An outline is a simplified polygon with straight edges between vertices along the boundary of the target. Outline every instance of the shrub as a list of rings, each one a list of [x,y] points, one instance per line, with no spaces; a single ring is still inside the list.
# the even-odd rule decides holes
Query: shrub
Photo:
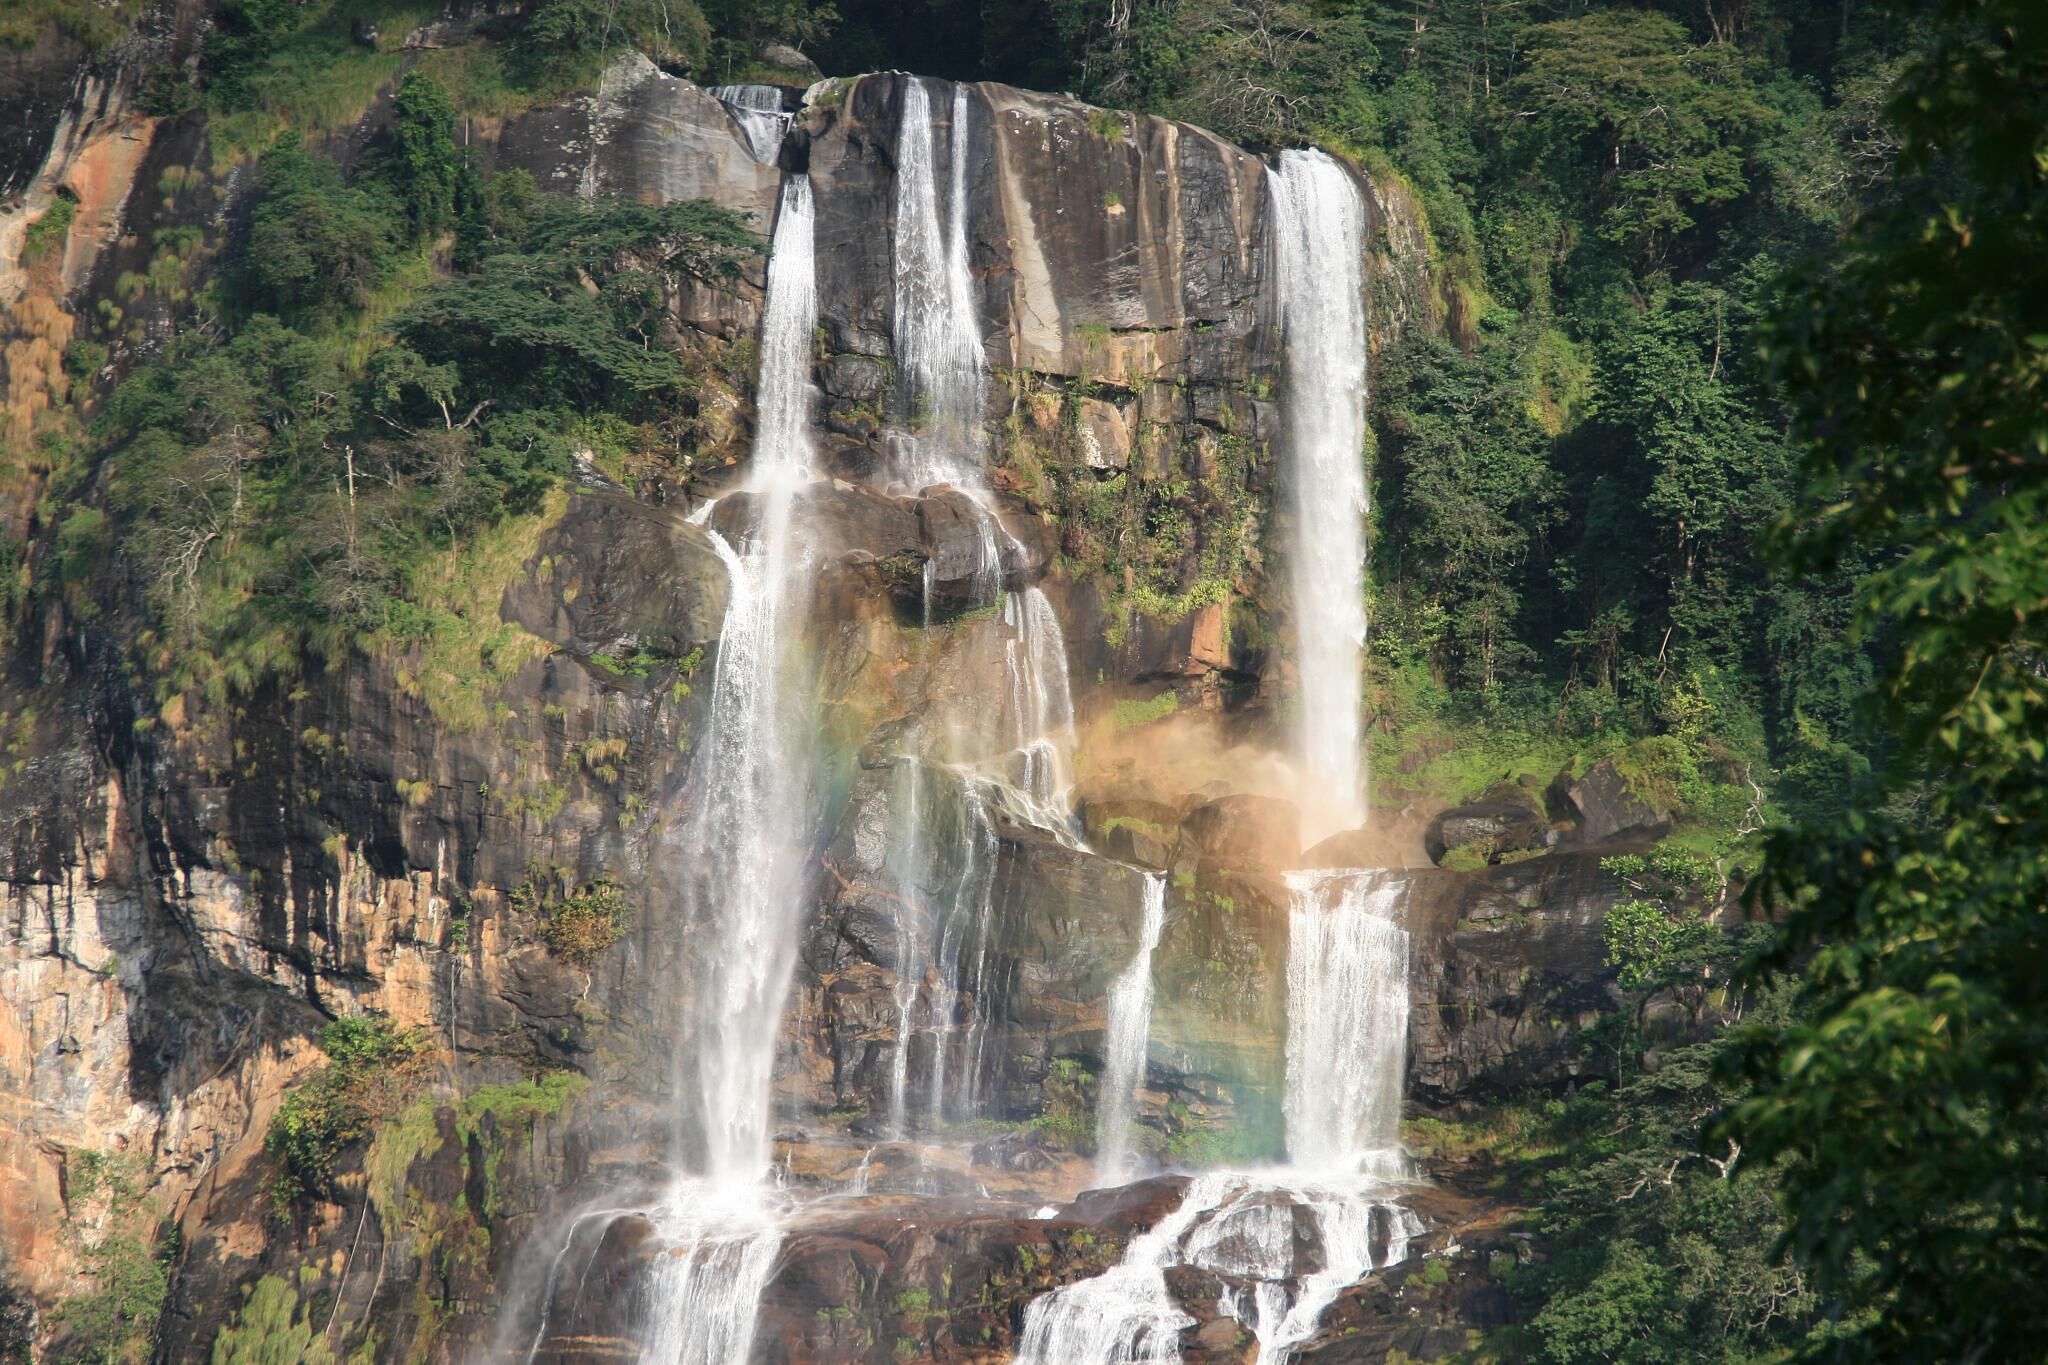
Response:
[[[334,1356],[316,1333],[311,1305],[301,1306],[300,1293],[283,1277],[265,1275],[245,1291],[247,1298],[232,1320],[222,1327],[209,1353],[212,1365],[333,1365]],[[300,1284],[309,1290],[319,1283],[319,1270],[309,1266],[299,1269]]]
[[[364,1016],[334,1020],[320,1030],[320,1044],[330,1060],[287,1096],[272,1122],[264,1145],[282,1166],[271,1192],[281,1214],[300,1198],[329,1188],[336,1159],[351,1144],[367,1136],[374,1124],[400,1110],[417,1090],[427,1063],[428,1041],[422,1029],[400,1027],[383,1018]]]
[[[559,870],[538,866],[530,867],[526,881],[512,891],[509,899],[517,911],[542,917],[538,933],[551,950],[579,968],[589,969],[601,954],[623,936],[632,923],[632,912],[622,887],[610,877],[601,877],[566,895],[559,891]]]
[[[1124,699],[1115,703],[1111,712],[1112,727],[1119,734],[1165,719],[1178,710],[1177,693],[1168,689],[1147,700]]]
[[[21,253],[21,262],[26,265],[53,251],[60,252],[76,215],[78,206],[74,199],[60,195],[46,212],[27,228]]]

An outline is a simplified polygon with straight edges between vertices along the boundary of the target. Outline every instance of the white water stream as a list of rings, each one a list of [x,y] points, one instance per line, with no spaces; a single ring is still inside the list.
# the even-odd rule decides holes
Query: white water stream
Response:
[[[1316,799],[1302,803],[1307,841],[1364,823],[1365,772],[1361,733],[1361,670],[1367,626],[1364,587],[1367,496],[1365,463],[1366,329],[1363,289],[1363,202],[1349,174],[1322,152],[1287,151],[1271,177],[1278,292],[1286,347],[1283,388],[1283,451],[1296,528],[1289,558],[1299,680],[1296,756],[1316,787]]]
[[[782,93],[777,87],[766,85],[730,85],[709,88],[707,92],[723,104],[742,132],[750,153],[757,162],[772,165],[777,161],[783,139],[792,121],[792,115],[784,111]]]
[[[1022,1365],[1161,1365],[1180,1360],[1179,1336],[1196,1322],[1170,1296],[1163,1272],[1174,1265],[1197,1266],[1227,1278],[1218,1311],[1245,1324],[1259,1344],[1260,1365],[1280,1365],[1313,1336],[1322,1315],[1341,1292],[1373,1271],[1403,1261],[1420,1222],[1390,1197],[1389,1183],[1405,1175],[1398,1147],[1399,1101],[1405,1061],[1409,935],[1398,924],[1407,882],[1377,871],[1289,873],[1293,905],[1290,922],[1286,1112],[1289,1165],[1276,1169],[1207,1172],[1191,1182],[1176,1213],[1129,1244],[1123,1261],[1104,1275],[1064,1287],[1029,1304],[1016,1360]]]
[[[1161,874],[1146,877],[1140,946],[1128,965],[1112,985],[1108,1002],[1106,1037],[1098,1103],[1096,1168],[1100,1179],[1110,1184],[1125,1178],[1130,1154],[1136,1090],[1143,1081],[1153,1002],[1152,960],[1163,928],[1166,880]]]
[[[1052,604],[1035,585],[1003,590],[1004,567],[1025,555],[1002,522],[988,484],[982,419],[987,368],[969,262],[966,166],[973,108],[966,85],[955,85],[944,120],[937,117],[925,82],[905,81],[896,150],[897,174],[893,249],[895,346],[908,427],[893,440],[897,478],[914,491],[948,484],[972,500],[979,543],[972,595],[976,607],[1000,604],[1004,691],[920,718],[893,797],[892,879],[904,904],[898,913],[897,1042],[889,1079],[889,1130],[900,1138],[911,1126],[910,1048],[918,1033],[930,1034],[924,1121],[931,1127],[980,1116],[998,895],[996,813],[1075,843],[1068,794],[1074,729],[1065,641]],[[936,760],[935,745],[966,792],[960,809],[937,812],[925,765]],[[924,599],[927,649],[935,639],[929,564]],[[964,1018],[955,1018],[959,998],[969,1001]]]
[[[694,978],[683,985],[691,1009],[677,1058],[681,1075],[675,1157],[681,1175],[649,1218],[664,1245],[646,1291],[642,1360],[663,1365],[727,1365],[748,1358],[758,1303],[781,1241],[776,1194],[770,1183],[773,1054],[795,962],[810,764],[807,745],[797,726],[787,658],[801,606],[802,563],[791,533],[793,496],[811,461],[807,410],[810,349],[816,316],[812,203],[807,177],[786,180],[771,247],[762,335],[758,433],[749,486],[758,501],[759,524],[737,547],[711,536],[729,574],[729,604],[716,658],[706,738],[699,754],[699,787],[676,876],[690,929]]]
[[[894,312],[897,356],[914,428],[901,454],[904,480],[914,489],[947,482],[974,491],[983,485],[981,412],[986,367],[968,259],[965,164],[971,108],[966,86],[956,84],[946,128],[948,204],[942,223],[938,176],[940,131],[923,81],[906,80],[897,143],[896,232],[894,242]]]
[[[1398,874],[1368,871],[1316,871],[1287,874],[1291,897],[1287,975],[1289,993],[1285,1114],[1290,1165],[1331,1178],[1398,1171],[1398,1132],[1407,1040],[1409,936],[1398,920],[1410,883]]]

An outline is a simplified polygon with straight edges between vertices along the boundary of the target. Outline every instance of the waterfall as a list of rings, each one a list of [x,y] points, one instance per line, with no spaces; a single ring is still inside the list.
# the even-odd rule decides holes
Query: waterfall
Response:
[[[1406,898],[1407,879],[1381,872],[1319,871],[1287,874],[1292,900],[1289,929],[1287,1070],[1284,1107],[1289,1158],[1296,1167],[1327,1174],[1356,1173],[1363,1166],[1397,1169],[1398,1129],[1405,1063],[1408,1004],[1409,935],[1394,919]]]
[[[1209,1173],[1191,1183],[1179,1209],[1150,1233],[1133,1240],[1122,1263],[1103,1275],[1058,1289],[1029,1304],[1017,1359],[1023,1365],[1159,1365],[1180,1360],[1178,1335],[1193,1323],[1167,1291],[1164,1271],[1177,1264],[1202,1267],[1226,1279],[1221,1310],[1251,1329],[1262,1365],[1282,1365],[1313,1335],[1323,1313],[1343,1290],[1378,1268],[1404,1260],[1420,1220],[1387,1196],[1387,1183],[1404,1175],[1397,1134],[1406,1046],[1408,934],[1395,920],[1406,897],[1406,880],[1378,871],[1291,872],[1285,1110],[1290,1162],[1284,1169]],[[1104,1114],[1111,1100],[1113,1064],[1104,1077]],[[1148,946],[1157,934],[1148,904]]]
[[[689,861],[677,869],[707,973],[691,993],[695,1024],[689,1050],[697,1081],[693,1112],[679,1116],[679,1132],[712,1178],[755,1180],[769,1163],[769,1084],[774,1042],[794,963],[800,814],[807,800],[805,754],[792,731],[784,665],[797,578],[791,531],[793,493],[810,460],[806,382],[815,312],[811,197],[805,176],[786,181],[769,260],[768,298],[762,331],[758,437],[749,481],[759,500],[760,524],[737,550],[713,535],[730,580],[729,606],[716,657],[707,736],[700,751],[701,791],[690,822]]]
[[[1074,718],[1064,638],[1057,616],[1045,594],[1035,585],[1004,599],[1004,619],[1012,634],[1005,644],[1007,670],[1011,681],[1012,743],[1013,763],[1007,776],[1011,786],[1028,798],[1030,822],[1060,834],[1067,829],[1068,755],[1075,743]]]
[[[1225,1294],[1222,1310],[1250,1328],[1259,1346],[1260,1365],[1282,1365],[1313,1335],[1322,1314],[1344,1289],[1366,1277],[1375,1266],[1385,1268],[1406,1259],[1409,1240],[1421,1227],[1412,1212],[1357,1186],[1292,1179],[1245,1187],[1213,1214],[1202,1219],[1186,1243],[1184,1261],[1241,1282]],[[1317,1250],[1314,1256],[1301,1258],[1296,1249],[1305,1237]],[[1372,1254],[1375,1241],[1385,1247],[1377,1262]]]
[[[1305,803],[1305,832],[1311,839],[1363,823],[1365,784],[1361,731],[1361,670],[1367,625],[1364,596],[1366,490],[1364,461],[1366,338],[1363,286],[1363,204],[1355,183],[1337,163],[1319,152],[1284,152],[1271,179],[1280,313],[1287,346],[1283,396],[1283,446],[1296,526],[1291,561],[1291,597],[1298,639],[1299,707],[1296,754],[1319,788],[1319,802]]]
[[[894,245],[894,309],[896,352],[914,425],[902,474],[914,488],[947,482],[975,490],[982,486],[980,422],[985,365],[967,253],[965,166],[970,107],[965,85],[954,86],[949,133],[948,214],[942,224],[937,173],[939,130],[933,118],[929,95],[921,80],[906,80],[897,143],[896,231]]]
[[[761,347],[759,425],[750,484],[759,501],[759,526],[736,547],[712,536],[730,579],[729,605],[717,652],[709,715],[684,850],[674,869],[691,932],[694,978],[683,984],[690,1013],[677,1060],[682,1073],[675,1141],[680,1176],[650,1219],[663,1247],[647,1286],[643,1359],[667,1365],[722,1365],[747,1358],[758,1304],[782,1237],[764,1180],[770,1164],[773,1054],[796,957],[801,860],[809,780],[808,754],[791,721],[795,699],[784,680],[801,575],[791,533],[793,494],[810,461],[807,376],[816,308],[811,195],[805,176],[786,180],[771,249]]]
[[[1178,1262],[1182,1241],[1198,1218],[1221,1203],[1235,1180],[1228,1173],[1210,1173],[1191,1182],[1178,1209],[1155,1228],[1132,1239],[1122,1260],[1102,1275],[1071,1284],[1034,1300],[1027,1308],[1015,1360],[1018,1365],[1169,1365],[1180,1360],[1179,1335],[1195,1321],[1179,1308],[1168,1289],[1164,1270]]]
[[[899,1140],[908,1136],[908,1095],[910,1044],[917,1025],[916,1006],[925,971],[922,874],[926,871],[929,856],[924,835],[924,770],[914,756],[905,756],[896,766],[891,816],[901,830],[900,841],[892,840],[885,863],[889,867],[896,893],[897,962],[893,995],[897,1016],[897,1045],[893,1054],[889,1088],[889,1135]]]
[[[707,92],[723,104],[743,134],[751,155],[757,162],[773,165],[778,159],[782,140],[793,118],[783,108],[782,92],[776,87],[767,85],[729,85],[710,88]]]
[[[1028,1304],[1015,1360],[1018,1365],[1173,1365],[1181,1360],[1180,1336],[1196,1322],[1180,1308],[1166,1282],[1166,1270],[1184,1265],[1210,1270],[1227,1281],[1220,1308],[1252,1330],[1260,1365],[1283,1365],[1313,1334],[1322,1314],[1343,1290],[1371,1272],[1403,1261],[1419,1223],[1409,1211],[1351,1186],[1327,1186],[1276,1172],[1252,1174],[1218,1171],[1191,1180],[1177,1209],[1153,1229],[1132,1239],[1122,1260],[1103,1274],[1053,1291]]]
[[[1104,1061],[1097,1118],[1097,1170],[1102,1181],[1113,1181],[1122,1177],[1129,1157],[1135,1106],[1135,1090],[1143,1082],[1153,997],[1152,960],[1163,927],[1166,883],[1161,874],[1146,877],[1140,947],[1112,986],[1109,998]]]
[[[934,1036],[928,1081],[930,1122],[935,1129],[951,1119],[977,1118],[988,1031],[987,1005],[992,996],[999,841],[991,815],[988,791],[970,779],[963,791],[963,800],[948,843],[960,858],[957,874],[945,889],[934,965],[945,999],[933,1021]],[[954,1023],[952,997],[965,993],[973,1011],[964,1029]],[[960,1053],[956,1067],[951,1054]]]
[[[973,599],[977,606],[998,605],[1006,687],[966,713],[932,716],[918,733],[950,737],[973,751],[954,755],[965,799],[942,819],[933,809],[921,764],[931,755],[902,755],[914,769],[902,805],[919,813],[915,827],[897,831],[895,883],[905,898],[929,909],[935,946],[926,956],[911,941],[909,907],[899,914],[896,1051],[889,1079],[890,1126],[900,1137],[907,1127],[910,1047],[918,1026],[917,998],[927,969],[934,982],[924,1021],[932,1041],[925,1096],[930,1125],[980,1117],[991,1009],[999,985],[995,925],[999,904],[997,813],[1075,843],[1068,801],[1068,757],[1075,740],[1065,640],[1051,603],[1036,586],[1003,591],[1004,565],[1024,560],[1023,548],[1003,525],[987,480],[982,426],[986,365],[969,262],[967,168],[972,106],[967,86],[954,85],[945,122],[937,120],[926,83],[906,79],[896,149],[895,229],[893,243],[895,349],[908,428],[895,442],[896,475],[915,490],[950,484],[972,501],[979,542]],[[927,654],[932,638],[930,565],[924,595]]]

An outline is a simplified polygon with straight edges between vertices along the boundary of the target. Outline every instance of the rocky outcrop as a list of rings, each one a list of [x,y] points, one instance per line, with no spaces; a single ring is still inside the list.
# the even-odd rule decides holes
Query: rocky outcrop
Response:
[[[1409,1093],[1427,1104],[1489,1099],[1569,1080],[1581,1065],[1574,1043],[1579,1031],[1619,1004],[1601,932],[1607,911],[1627,894],[1618,880],[1600,869],[1598,853],[1555,853],[1474,873],[1429,869],[1401,873],[1409,888],[1403,910],[1412,936]]]
[[[1512,854],[1539,851],[1545,847],[1549,831],[1539,817],[1520,805],[1482,803],[1450,808],[1432,819],[1425,836],[1425,847],[1432,861],[1442,865],[1450,851],[1461,850],[1486,862],[1497,863]]]
[[[801,971],[778,1053],[778,1158],[799,1185],[867,1178],[875,1199],[795,1227],[763,1312],[786,1360],[994,1358],[1033,1295],[1104,1266],[1179,1193],[1157,1182],[1028,1217],[1086,1183],[1110,982],[1135,956],[1148,887],[1166,894],[1137,1145],[1148,1159],[1192,1164],[1278,1155],[1289,896],[1283,873],[1301,861],[1299,816],[1263,759],[1286,678],[1269,666],[1264,542],[1277,414],[1265,163],[1201,130],[988,84],[968,87],[966,127],[972,258],[989,370],[986,434],[997,519],[959,489],[891,486],[889,430],[915,424],[898,385],[889,238],[903,75],[819,86],[776,168],[753,160],[722,104],[631,57],[591,96],[511,119],[478,153],[559,189],[715,200],[770,224],[784,168],[807,167],[816,190],[822,334],[813,372],[823,480],[795,500],[812,586],[807,643],[822,748]],[[728,591],[718,544],[745,538],[755,509],[736,484],[752,418],[730,347],[758,325],[760,262],[725,292],[669,280],[670,315],[701,383],[691,468],[623,489],[583,466],[576,489],[497,550],[494,580],[447,583],[448,646],[336,648],[290,685],[159,695],[132,603],[111,592],[92,615],[58,605],[12,652],[0,713],[7,972],[0,974],[0,1087],[26,1102],[0,1114],[0,1205],[11,1233],[7,1271],[47,1304],[79,1267],[69,1175],[89,1154],[131,1153],[184,1249],[159,1352],[200,1357],[257,1276],[279,1276],[333,1312],[335,1340],[405,1358],[449,1359],[487,1340],[534,1259],[592,1201],[643,1197],[659,1161],[688,928],[672,914],[676,853]],[[1588,862],[1555,854],[1473,875],[1418,869],[1408,898],[1417,980],[1412,1085],[1424,1101],[1451,1102],[1567,1074],[1569,1026],[1606,1002],[1597,922],[1612,891]],[[326,1016],[367,1011],[425,1031],[437,1071],[287,1224],[269,1217],[265,1133],[282,1097],[321,1061],[310,1034]],[[1019,629],[986,599],[989,576],[1006,592],[1044,591],[1066,625],[1080,727],[1078,832],[990,796],[974,745],[1015,719],[1002,665]],[[87,91],[83,131],[20,204],[103,161],[109,206],[38,288],[82,308],[126,248],[114,226],[226,216],[246,176],[140,197],[126,187],[202,161],[199,128],[137,121]],[[652,1251],[644,1221],[620,1220],[590,1272],[607,1290],[560,1306],[543,1356],[592,1360],[619,1346],[627,1287]],[[1435,317],[1416,225],[1395,194],[1371,188],[1377,345]],[[541,935],[543,891],[612,877],[629,888],[632,927],[588,967],[563,957]],[[907,1106],[946,1116],[934,1076],[976,1086],[989,1121],[937,1164],[910,1160],[884,1124],[899,1057]],[[1234,1360],[1244,1348],[1204,1280],[1189,1351]],[[911,785],[943,856],[910,866],[888,854]],[[1356,1307],[1412,1326],[1413,1293],[1391,1276]],[[982,961],[964,987],[931,969],[970,938]],[[1344,857],[1380,862],[1371,839],[1350,839]],[[948,1202],[982,1189],[1015,1207]],[[1422,1355],[1414,1332],[1371,1338]],[[699,525],[688,503],[727,492]]]
[[[1566,786],[1565,799],[1577,821],[1577,837],[1582,843],[1597,844],[1622,839],[1645,841],[1660,837],[1671,829],[1671,812],[1661,803],[1641,792],[1622,773],[1613,758],[1607,758],[1593,765],[1583,776]]]

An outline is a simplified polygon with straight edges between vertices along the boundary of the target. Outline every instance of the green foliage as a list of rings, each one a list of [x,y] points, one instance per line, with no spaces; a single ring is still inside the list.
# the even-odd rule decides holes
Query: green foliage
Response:
[[[1703,974],[1707,959],[1714,953],[1722,936],[1711,923],[1679,911],[1674,913],[1653,900],[1626,900],[1612,907],[1603,923],[1603,939],[1606,946],[1608,967],[1619,967],[1618,982],[1623,990],[1638,996],[1677,986]]]
[[[69,1157],[65,1195],[68,1228],[79,1250],[84,1284],[61,1300],[51,1316],[61,1349],[52,1358],[103,1365],[121,1365],[148,1358],[178,1252],[175,1234],[161,1235],[158,1209],[147,1193],[148,1167],[135,1155],[80,1150]]]
[[[1747,79],[1749,60],[1740,48],[1728,43],[1695,44],[1680,22],[1654,13],[1614,8],[1529,28],[1522,67],[1506,87],[1511,148],[1540,165],[1550,182],[1565,192],[1584,191],[1599,209],[1600,232],[1654,259],[1666,240],[1695,226],[1697,213],[1739,197],[1747,187],[1746,150],[1772,116]]]
[[[61,193],[44,212],[28,226],[22,243],[20,259],[23,264],[29,264],[53,253],[61,252],[78,209],[77,200]]]
[[[1829,1359],[2015,1359],[2037,1352],[2048,1318],[2037,1284],[2047,1258],[2048,1190],[2037,1176],[2048,1159],[2048,1017],[2039,1006],[2048,884],[2048,709],[2041,607],[2048,591],[2048,197],[2048,12],[2027,0],[1949,0],[1903,71],[1887,112],[1898,137],[1895,202],[1856,221],[1838,258],[1803,269],[1767,334],[1768,358],[1792,400],[1809,489],[1779,548],[1791,569],[1825,573],[1874,556],[1854,600],[1859,629],[1888,643],[1876,684],[1884,723],[1897,738],[1870,799],[1832,819],[1812,818],[1770,840],[1760,896],[1788,921],[1767,973],[1805,963],[1801,1019],[1752,1030],[1742,1072],[1757,1087],[1726,1128],[1752,1161],[1782,1166],[1788,1245],[1855,1325]]]
[[[468,171],[454,142],[456,112],[445,88],[417,72],[407,75],[393,96],[394,145],[386,170],[397,196],[404,203],[414,234],[431,238],[454,225],[457,193]]]
[[[12,0],[0,13],[0,48],[32,48],[48,27],[94,51],[115,43],[140,7],[135,0]]]
[[[701,203],[663,206],[545,200],[522,174],[478,186],[454,157],[447,102],[434,84],[409,80],[399,96],[397,146],[350,181],[287,135],[261,163],[249,250],[230,289],[232,331],[187,331],[119,388],[93,430],[96,448],[107,453],[108,538],[138,574],[159,627],[152,665],[165,695],[197,687],[218,701],[299,666],[307,655],[367,642],[426,650],[435,666],[412,675],[452,723],[479,724],[479,688],[532,655],[527,637],[498,639],[497,598],[520,562],[500,562],[532,537],[493,534],[501,520],[536,515],[567,474],[586,423],[614,406],[673,423],[685,384],[662,329],[661,282],[676,273],[722,282],[753,239],[734,217]],[[416,236],[452,226],[479,252],[477,273],[433,286]],[[59,576],[103,559],[99,528],[80,521],[60,543]],[[466,613],[468,594],[448,590],[488,566],[494,577],[476,591],[490,630]]]
[[[215,1337],[210,1354],[211,1365],[334,1365],[334,1357],[314,1327],[312,1304],[301,1305],[300,1292],[284,1277],[265,1275],[252,1286],[244,1286],[245,1301]],[[319,1283],[319,1271],[309,1265],[299,1272],[300,1283],[309,1289]]]
[[[1379,581],[1407,597],[1408,613],[1427,613],[1432,625],[1414,639],[1440,677],[1483,694],[1494,691],[1538,658],[1516,631],[1521,606],[1517,572],[1535,539],[1557,521],[1558,478],[1548,461],[1550,440],[1534,413],[1535,386],[1523,371],[1523,352],[1535,337],[1491,337],[1470,357],[1438,338],[1421,339],[1398,354],[1382,377],[1378,479],[1381,487]]]
[[[519,80],[536,87],[556,90],[587,81],[606,58],[635,47],[665,64],[695,67],[706,58],[711,30],[697,7],[686,0],[540,0],[530,7],[511,38],[512,69]]]
[[[558,1114],[566,1103],[589,1085],[588,1078],[572,1071],[551,1071],[525,1082],[484,1086],[466,1096],[462,1104],[463,1125],[472,1127],[483,1115],[490,1114],[503,1129],[529,1129],[537,1119]]]
[[[1540,1194],[1537,1230],[1544,1258],[1517,1269],[1508,1284],[1527,1312],[1534,1359],[1550,1365],[1767,1359],[1808,1340],[1821,1321],[1821,1305],[1798,1270],[1774,1261],[1774,1242],[1781,1225],[1767,1172],[1733,1178],[1748,1158],[1725,1142],[1704,1140],[1705,1125],[1737,1096],[1715,1080],[1716,1062],[1728,1044],[1725,1036],[1667,1051],[1656,1067],[1612,1091],[1597,1082],[1543,1108],[1536,1153],[1518,1167],[1517,1186]],[[1783,1018],[1782,1001],[1766,1001],[1765,1013]]]
[[[582,403],[627,410],[643,399],[679,394],[687,384],[674,354],[649,345],[662,323],[659,272],[676,272],[712,283],[733,277],[740,257],[758,248],[758,242],[732,215],[701,200],[653,206],[624,201],[549,200],[520,205],[523,251],[486,255],[473,272],[436,286],[393,321],[398,336],[444,388],[459,375],[464,393],[495,401],[496,395],[559,393]],[[387,392],[404,393],[402,383],[387,383]]]
[[[1178,696],[1174,690],[1168,689],[1148,699],[1127,699],[1116,702],[1112,708],[1110,716],[1112,728],[1116,733],[1123,733],[1156,722],[1174,714],[1178,708]]]
[[[336,1160],[345,1149],[369,1135],[377,1123],[404,1108],[424,1078],[430,1045],[421,1030],[401,1028],[380,1017],[356,1016],[333,1020],[321,1029],[319,1040],[328,1060],[286,1095],[266,1135],[265,1149],[281,1164],[271,1192],[281,1217],[302,1197],[328,1192]]]
[[[333,321],[345,311],[363,307],[390,268],[399,238],[400,207],[387,196],[364,186],[346,184],[335,164],[305,152],[294,133],[287,133],[263,160],[257,182],[260,197],[252,213],[247,251],[243,257],[245,307],[252,313],[272,313],[295,325]]]
[[[609,877],[601,877],[572,891],[563,891],[559,873],[551,869],[533,868],[526,880],[509,894],[513,907],[524,915],[541,917],[537,932],[553,952],[586,971],[631,928],[632,910],[622,887]]]
[[[1092,1151],[1094,1139],[1094,1093],[1097,1087],[1096,1077],[1082,1063],[1070,1058],[1054,1058],[1043,1085],[1041,1111],[1031,1122],[1031,1127],[1069,1150],[1085,1153]]]

